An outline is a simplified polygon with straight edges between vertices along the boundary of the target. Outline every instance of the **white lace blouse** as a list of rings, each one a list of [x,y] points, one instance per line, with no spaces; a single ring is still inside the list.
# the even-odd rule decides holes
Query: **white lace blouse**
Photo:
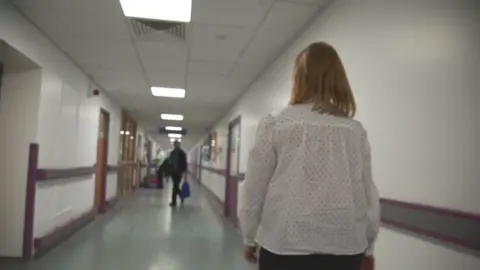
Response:
[[[311,105],[296,105],[287,108],[275,116],[269,115],[260,121],[254,145],[250,152],[246,177],[240,190],[240,202],[239,217],[245,243],[249,245],[257,244],[274,253],[283,255],[322,254],[349,255],[373,252],[373,244],[379,231],[380,211],[378,191],[372,179],[370,149],[365,130],[358,121],[312,112]]]

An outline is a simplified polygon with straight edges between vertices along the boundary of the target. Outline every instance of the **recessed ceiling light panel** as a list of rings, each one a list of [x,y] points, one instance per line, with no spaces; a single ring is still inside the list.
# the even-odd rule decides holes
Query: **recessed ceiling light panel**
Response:
[[[172,138],[176,138],[174,139],[182,138],[182,135],[181,134],[171,133],[167,135],[169,136],[167,137]]]
[[[181,131],[184,129],[181,127],[171,126],[167,126],[166,125],[165,130],[170,131]]]
[[[162,120],[179,121],[183,121],[184,117],[183,115],[175,114],[161,114],[161,118]]]
[[[153,96],[162,97],[182,98],[186,97],[185,96],[185,89],[177,88],[156,87],[151,87],[151,91]]]
[[[177,22],[190,22],[191,20],[192,0],[120,0],[120,3],[123,10],[125,16],[129,17],[145,19],[159,20]]]

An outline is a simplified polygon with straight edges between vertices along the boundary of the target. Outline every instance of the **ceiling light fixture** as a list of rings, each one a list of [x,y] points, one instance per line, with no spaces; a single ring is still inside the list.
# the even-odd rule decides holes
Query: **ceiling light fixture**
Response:
[[[165,130],[170,131],[181,131],[184,129],[181,127],[171,126],[167,126],[166,125]]]
[[[162,97],[182,98],[186,97],[185,96],[185,89],[177,88],[156,87],[151,87],[151,91],[153,96]]]
[[[182,138],[182,135],[180,134],[173,133],[169,133],[168,136],[170,138],[176,138],[174,139]]]
[[[120,0],[120,3],[125,16],[129,17],[147,19],[168,21],[177,22],[190,22],[191,20],[192,0]]]
[[[170,138],[170,140],[172,143],[176,141],[181,142],[182,141],[181,138],[175,139],[177,138]]]
[[[183,115],[175,114],[161,114],[161,118],[162,120],[179,121],[183,121],[184,117]]]

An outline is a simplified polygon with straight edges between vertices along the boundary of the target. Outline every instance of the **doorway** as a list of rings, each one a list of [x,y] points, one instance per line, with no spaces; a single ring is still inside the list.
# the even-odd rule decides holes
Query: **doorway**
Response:
[[[106,213],[106,182],[108,162],[108,144],[109,132],[110,116],[108,112],[104,109],[100,109],[99,122],[99,129],[97,145],[97,155],[96,170],[95,187],[94,206],[95,210],[101,213]]]
[[[234,120],[230,122],[228,130],[227,156],[226,173],[226,192],[225,196],[226,200],[224,212],[226,217],[235,223],[239,222],[238,221],[237,208],[238,187],[238,183],[240,152],[240,136],[241,118],[239,117]]]

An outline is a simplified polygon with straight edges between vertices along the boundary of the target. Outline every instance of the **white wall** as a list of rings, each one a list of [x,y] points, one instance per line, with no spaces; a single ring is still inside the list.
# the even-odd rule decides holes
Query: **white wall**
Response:
[[[108,159],[109,165],[116,165],[118,161],[118,153],[120,122],[120,108],[104,97],[94,97],[88,94],[88,90],[92,88],[87,82],[84,89],[75,89],[54,73],[45,70],[42,75],[42,82],[39,114],[39,125],[37,135],[37,141],[40,145],[39,158],[39,168],[67,168],[92,166],[96,163],[100,107],[110,112],[109,154]],[[93,209],[94,205],[95,175],[71,179],[63,179],[50,183],[37,185],[37,190],[35,216],[35,229],[34,236],[39,237],[51,232],[61,226]],[[111,200],[116,196],[117,184],[116,174],[109,173],[107,178],[106,193],[107,200]]]
[[[109,172],[107,175],[106,195],[106,199],[107,201],[111,201],[115,199],[117,197],[118,179],[118,174],[115,170],[115,172]]]
[[[47,235],[59,227],[62,227],[83,214],[92,210],[94,198],[94,190],[95,184],[92,177],[77,177],[75,178],[56,180],[52,182],[38,183],[37,188],[35,202],[34,231],[34,237],[39,237]]]
[[[478,168],[480,152],[480,122],[477,117],[480,113],[480,107],[476,104],[480,99],[480,38],[480,2],[464,0],[408,0],[404,1],[360,0],[355,1],[337,0],[328,9],[290,48],[286,50],[266,72],[256,80],[228,114],[217,125],[217,129],[225,128],[231,120],[242,115],[241,170],[244,170],[255,127],[260,117],[286,106],[290,95],[292,63],[297,53],[311,42],[322,40],[331,43],[339,52],[348,72],[358,103],[358,119],[363,122],[369,133],[373,152],[374,176],[383,197],[473,212],[478,212],[480,183],[480,172]],[[451,259],[450,264],[465,256],[391,232],[384,232],[383,240],[384,246],[397,246],[394,250],[387,248],[378,250],[381,269],[405,269],[404,264],[387,264],[392,257],[403,258],[402,262],[412,257],[418,257],[408,262],[412,269],[446,269],[442,263]],[[464,269],[479,269],[467,263]],[[417,254],[431,254],[428,258]]]
[[[452,250],[439,245],[435,245],[417,238],[398,233],[387,229],[383,229],[375,247],[377,260],[376,268],[382,270],[395,270],[416,269],[421,270],[449,270],[453,269],[470,270],[478,270],[480,265],[480,258],[458,252]]]
[[[215,142],[218,152],[215,158],[213,160],[214,154],[212,148],[212,160],[208,161],[202,160],[202,166],[206,168],[202,169],[202,173],[201,177],[202,181],[202,184],[208,188],[223,202],[225,201],[225,176],[217,173],[209,171],[207,168],[214,168],[212,169],[226,170],[226,159],[228,139],[228,122],[226,127],[220,126],[211,131],[217,133],[217,137]]]
[[[41,71],[38,67],[31,66],[26,68],[16,66],[19,54],[10,49],[5,52],[5,68],[2,80],[2,87],[0,99],[0,141],[0,237],[0,256],[9,257],[21,256],[22,252],[27,174],[29,150],[29,144],[34,141],[38,122],[36,116],[39,104]]]
[[[84,73],[79,69],[62,53],[34,26],[27,21],[4,1],[0,1],[0,37],[44,69],[41,74],[41,95],[36,98],[40,100],[40,107],[36,110],[38,125],[38,132],[32,132],[27,144],[36,140],[40,145],[39,168],[66,168],[92,166],[96,161],[96,153],[99,115],[100,107],[110,112],[110,130],[108,163],[115,166],[118,161],[120,124],[121,120],[121,108],[103,93],[98,97],[92,97],[87,93],[95,87]],[[69,218],[78,217],[82,212],[89,211],[93,206],[93,176],[84,178],[64,181],[55,181],[60,185],[38,185],[36,214],[35,219],[35,236],[39,236],[53,229],[58,224]],[[19,200],[23,200],[22,204],[18,204],[18,212],[22,220],[11,220],[18,229],[23,231],[24,197],[25,188],[22,194],[14,194]],[[21,245],[21,239],[14,243]]]
[[[211,172],[208,170],[204,168],[202,171],[201,180],[203,185],[211,191],[214,193],[221,202],[225,202],[225,191],[226,185],[225,180],[225,176],[215,173]]]

